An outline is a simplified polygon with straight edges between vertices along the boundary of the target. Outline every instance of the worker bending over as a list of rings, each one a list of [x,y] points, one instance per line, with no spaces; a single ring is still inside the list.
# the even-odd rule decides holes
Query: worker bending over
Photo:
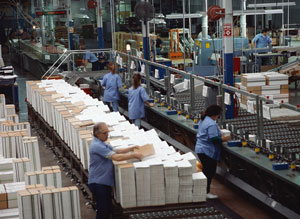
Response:
[[[83,62],[82,64],[86,70],[86,67],[89,62],[90,63],[92,64],[92,71],[96,71],[99,70],[99,61],[96,55],[87,50],[83,56]],[[81,45],[81,50],[85,50],[86,49],[85,45]]]
[[[119,75],[115,73],[115,64],[112,62],[111,61],[108,65],[108,67],[111,72],[107,74],[105,74],[101,83],[101,86],[105,87],[103,100],[104,102],[104,104],[109,105],[111,106],[114,112],[118,112],[119,91],[119,87],[120,89],[122,86],[122,84],[121,79]]]
[[[145,104],[149,106],[150,107],[154,106],[154,104],[148,102],[149,98],[145,90],[141,85],[141,75],[139,74],[134,74],[133,79],[133,86],[129,89],[128,102],[129,119],[138,127],[140,128],[141,124],[141,119],[145,117],[145,111],[144,106]]]
[[[215,174],[217,165],[217,161],[219,161],[220,157],[222,142],[230,140],[230,136],[222,136],[221,132],[216,122],[220,115],[221,115],[222,109],[219,105],[210,105],[202,114],[199,124],[198,132],[196,137],[197,141],[195,147],[195,151],[198,155],[203,167],[203,172],[207,178],[207,199],[213,199],[219,197],[210,193],[210,186],[212,178]]]
[[[105,143],[108,138],[109,129],[105,123],[99,123],[94,126],[93,131],[94,138],[91,144],[90,149],[90,160],[89,173],[88,186],[92,193],[93,193],[93,197],[96,202],[97,214],[95,219],[109,219],[110,217],[112,206],[112,199],[111,195],[115,180],[114,179],[114,166],[112,160],[116,161],[120,161],[132,159],[137,159],[141,160],[143,156],[142,154],[134,152],[132,151],[139,146],[135,146],[126,148],[114,150],[110,145]]]

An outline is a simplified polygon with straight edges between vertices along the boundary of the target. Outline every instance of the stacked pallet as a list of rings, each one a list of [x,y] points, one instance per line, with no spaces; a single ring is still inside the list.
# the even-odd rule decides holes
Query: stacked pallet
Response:
[[[42,184],[46,186],[53,186],[56,188],[61,188],[62,186],[61,171],[59,167],[60,166],[53,166],[51,167],[44,167],[43,166],[42,171],[38,171],[26,172],[24,178],[25,176],[25,181],[26,185]]]
[[[288,103],[289,99],[288,80],[288,75],[282,74],[275,72],[263,72],[261,73],[253,73],[245,74],[241,75],[241,83],[236,83],[235,86],[240,89],[246,91],[256,94],[264,96],[275,101],[280,102]],[[252,108],[252,113],[256,111],[256,103],[254,98],[243,95],[237,94],[240,99],[240,101],[247,109],[250,106],[254,105],[254,111]],[[250,113],[249,109],[248,110]]]
[[[44,187],[38,188],[34,188],[23,190],[18,192],[18,203],[20,215],[20,219],[41,219],[39,218],[48,219],[54,219],[52,218],[61,219],[81,219],[80,211],[79,196],[79,192],[77,187],[73,186],[73,187],[54,188]]]
[[[17,196],[17,192],[25,189],[25,183],[23,182],[14,182],[16,183],[12,183],[0,184],[0,209],[16,208],[18,207]]]
[[[101,102],[87,95],[81,90],[68,84],[62,80],[55,80],[51,81],[27,81],[27,100],[35,110],[44,118],[47,123],[55,129],[58,134],[80,160],[83,166],[88,169],[89,161],[89,150],[90,144],[93,139],[92,132],[93,125],[98,122],[105,122],[108,126],[110,131],[109,138],[107,142],[115,149],[133,146],[134,145],[144,145],[141,150],[145,149],[146,156],[140,163],[136,160],[125,162],[115,162],[115,200],[120,203],[123,208],[129,208],[139,206],[154,206],[163,205],[171,203],[180,203],[193,202],[193,193],[197,201],[199,198],[199,190],[195,189],[195,195],[193,192],[194,180],[198,180],[197,178],[193,179],[192,174],[196,172],[196,157],[191,153],[183,155],[177,152],[173,147],[162,141],[154,130],[145,131],[136,127],[118,113],[109,111],[108,107]],[[152,147],[152,152],[147,151]]]

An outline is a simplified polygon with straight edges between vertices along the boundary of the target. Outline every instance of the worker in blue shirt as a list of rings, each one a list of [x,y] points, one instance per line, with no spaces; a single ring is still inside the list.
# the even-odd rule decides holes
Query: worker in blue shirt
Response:
[[[272,41],[268,35],[269,31],[268,29],[264,29],[262,32],[262,33],[256,35],[252,41],[252,47],[255,48],[266,48],[271,46]],[[268,56],[264,57],[261,57],[259,60],[260,64],[263,65],[268,65],[270,60]],[[267,52],[262,52],[265,53]]]
[[[196,138],[197,140],[195,147],[195,151],[199,158],[203,167],[203,172],[207,178],[207,199],[219,198],[211,193],[210,192],[210,186],[212,178],[215,174],[217,165],[217,161],[219,161],[220,157],[222,142],[230,140],[230,136],[226,137],[222,135],[220,130],[216,122],[220,115],[221,115],[222,109],[219,105],[210,105],[202,114]]]
[[[103,100],[106,105],[110,105],[112,108],[114,112],[118,112],[118,108],[119,92],[119,88],[123,87],[122,86],[122,84],[121,79],[119,75],[115,73],[115,64],[112,62],[111,61],[108,65],[108,67],[111,72],[105,75],[104,75],[103,79],[101,83],[101,86],[105,87]]]
[[[96,202],[97,213],[96,214],[96,219],[109,219],[110,217],[112,206],[112,198],[111,200],[112,187],[114,187],[114,166],[112,160],[116,161],[120,161],[132,159],[137,159],[141,160],[144,156],[140,153],[134,152],[132,151],[140,146],[136,146],[120,149],[114,150],[110,145],[105,143],[108,138],[109,129],[105,123],[98,123],[94,126],[93,131],[94,138],[90,147],[90,160],[89,171],[88,186],[92,193],[93,197]]]
[[[252,42],[252,46],[255,48],[266,48],[271,45],[272,41],[268,35],[269,31],[268,29],[265,29],[261,32],[263,33],[258,34],[253,38]]]
[[[85,68],[86,68],[86,67],[88,63],[92,63],[92,71],[96,71],[99,70],[99,61],[96,55],[87,50],[85,54],[83,54],[83,63],[82,63]],[[81,50],[86,50],[85,45],[81,45]]]
[[[134,74],[133,79],[133,86],[129,89],[128,102],[129,119],[138,127],[140,128],[141,124],[141,119],[146,116],[145,115],[145,104],[149,106],[150,107],[154,106],[154,104],[148,102],[149,98],[145,90],[141,85],[141,75],[139,74]]]

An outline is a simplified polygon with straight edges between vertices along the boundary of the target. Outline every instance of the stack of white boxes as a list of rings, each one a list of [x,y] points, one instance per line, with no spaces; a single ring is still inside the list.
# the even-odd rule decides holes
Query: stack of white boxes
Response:
[[[151,205],[154,206],[161,205],[165,205],[165,192],[164,173],[164,169],[162,161],[159,159],[152,159],[151,161],[149,160],[148,162],[150,166],[150,177],[151,197]]]
[[[150,175],[150,167],[148,163],[146,162],[135,162],[137,163],[133,163],[135,169],[136,181],[136,189],[137,207],[147,206],[150,206],[151,204],[151,194]]]
[[[199,172],[197,173],[193,173],[192,177],[193,179],[193,202],[202,202],[206,201],[207,182],[207,180],[203,172]]]
[[[23,190],[18,192],[17,200],[20,214],[20,218],[24,219],[39,218],[50,219],[54,218],[61,219],[80,219],[81,217],[80,213],[79,194],[78,188],[74,186],[72,187],[55,188],[52,186],[45,187],[45,186],[40,184],[38,185],[33,185],[27,186]]]
[[[166,198],[166,204],[171,204],[178,203],[179,189],[179,182],[178,171],[178,167],[176,162],[172,160],[168,160],[163,162],[164,167],[165,179],[165,186],[166,192],[165,190]]]
[[[192,170],[192,166],[189,161],[185,160],[182,160],[177,162],[179,173],[179,203],[183,203],[192,202],[193,198],[193,193],[192,195],[193,189]]]
[[[25,189],[25,183],[23,182],[15,182],[17,183],[12,183],[0,184],[0,209],[15,208],[19,207],[18,206],[17,199],[17,192]]]
[[[130,208],[135,207],[137,206],[136,197],[136,193],[135,174],[135,170],[133,164],[127,163],[129,164],[124,164],[120,165],[119,170],[119,175],[120,201],[121,205],[125,208]]]
[[[30,159],[26,158],[19,158],[17,159],[13,159],[13,181],[16,182],[23,182],[25,181],[25,177],[24,176],[26,172],[28,172],[33,171],[32,166],[30,164]]]
[[[259,73],[250,73],[241,75],[241,83],[236,83],[235,86],[240,89],[246,91],[250,92],[254,94],[261,95],[278,102],[288,103],[289,101],[288,79],[288,75],[282,74],[275,72],[263,72]],[[245,108],[248,108],[249,113],[250,111],[249,107],[254,108],[250,110],[254,113],[256,110],[256,102],[254,98],[243,95],[237,94],[240,99],[240,101]]]
[[[54,166],[50,167],[43,167],[41,171],[26,172],[25,175],[25,181],[26,185],[42,184],[46,186],[53,186],[57,188],[63,187],[62,186],[61,171],[59,167],[57,166]]]

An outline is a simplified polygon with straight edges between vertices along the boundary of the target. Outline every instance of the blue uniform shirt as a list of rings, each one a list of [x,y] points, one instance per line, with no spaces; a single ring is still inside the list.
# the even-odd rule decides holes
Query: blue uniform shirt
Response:
[[[216,123],[211,117],[207,116],[206,116],[203,121],[200,121],[197,136],[197,141],[195,147],[195,152],[199,154],[200,153],[202,153],[211,158],[215,160],[220,160],[221,145],[216,145],[211,142],[210,139],[219,136],[217,137],[222,137],[221,131]]]
[[[256,48],[264,48],[268,47],[268,45],[272,42],[269,36],[265,36],[262,34],[257,34],[252,41],[254,43],[256,43]]]
[[[89,61],[87,62],[93,63],[97,61],[98,61],[98,59],[95,54],[88,51],[84,54],[83,60],[84,59]]]
[[[133,120],[134,119],[139,119],[144,117],[145,116],[144,101],[150,100],[144,88],[140,86],[136,89],[135,90],[132,86],[129,90],[128,101],[128,103],[129,119]]]
[[[101,85],[105,87],[104,94],[104,102],[114,102],[119,100],[119,92],[118,90],[122,85],[121,79],[119,75],[117,74],[107,73],[109,74],[104,75]]]
[[[98,139],[99,138],[94,138],[91,144],[90,149],[90,158],[89,175],[88,184],[92,184],[93,183],[105,185],[110,186],[114,186],[114,167],[112,162],[111,157],[115,153],[110,145],[106,144]]]

